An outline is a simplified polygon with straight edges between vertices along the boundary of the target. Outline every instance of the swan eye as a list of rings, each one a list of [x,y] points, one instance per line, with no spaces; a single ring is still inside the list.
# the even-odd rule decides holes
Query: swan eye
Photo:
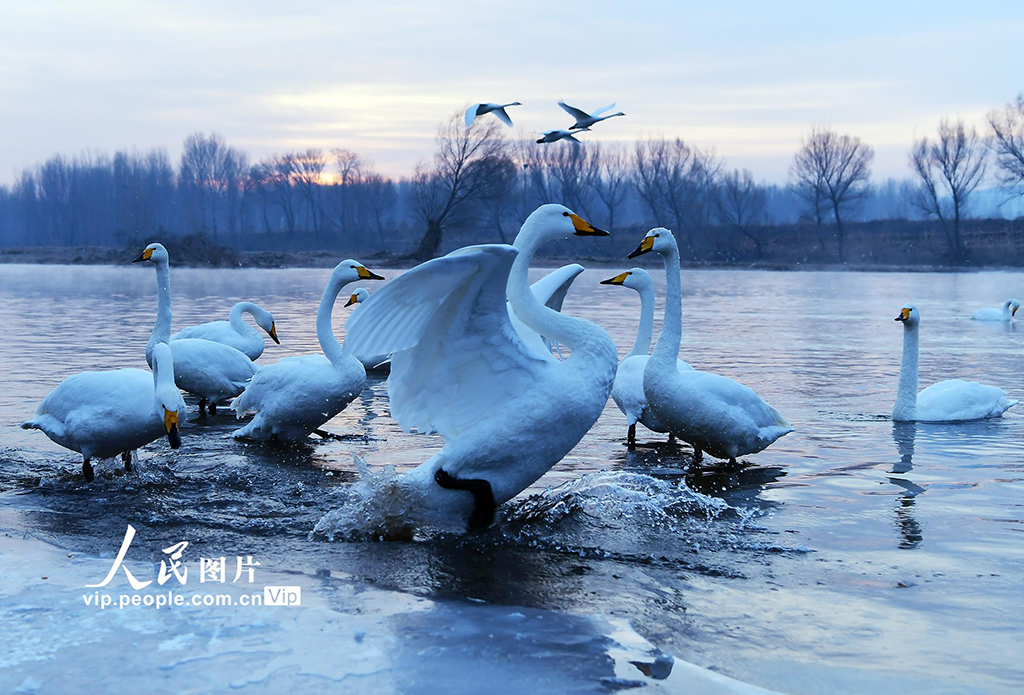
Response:
[[[563,212],[563,216],[565,217],[569,217],[570,215],[570,213],[568,212]]]
[[[654,237],[656,238],[660,237],[660,234],[655,234]]]

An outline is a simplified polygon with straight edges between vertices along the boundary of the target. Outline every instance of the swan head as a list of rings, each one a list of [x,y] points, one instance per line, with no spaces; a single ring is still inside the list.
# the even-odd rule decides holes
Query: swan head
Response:
[[[630,259],[634,258],[652,251],[663,254],[668,252],[677,248],[674,238],[670,230],[663,227],[650,229],[636,249],[627,256]]]
[[[347,307],[364,301],[369,298],[369,294],[367,290],[363,288],[357,288],[351,295],[349,299],[344,306]]]
[[[560,240],[573,236],[609,236],[608,232],[593,225],[565,206],[558,204],[545,204],[537,208],[526,220],[521,231],[516,240],[518,243],[524,234],[535,238],[538,246],[543,242]]]
[[[332,272],[331,281],[346,284],[359,280],[385,280],[382,276],[376,274],[369,270],[361,262],[351,259],[346,259],[339,263]]]
[[[1011,316],[1015,316],[1016,313],[1020,306],[1020,302],[1015,299],[1008,299],[1004,305],[1004,309],[1009,309]]]
[[[181,404],[181,395],[174,383],[172,353],[167,343],[160,342],[155,345],[153,351],[153,362],[156,379],[155,396],[163,415],[163,420],[169,443],[173,449],[179,448],[181,443],[179,431],[179,408]]]
[[[163,245],[158,243],[152,243],[147,246],[138,257],[133,260],[133,263],[148,261],[156,263],[167,263],[169,259],[168,253]]]
[[[905,327],[916,327],[919,323],[920,319],[920,315],[916,307],[911,304],[906,304],[901,308],[900,313],[895,319],[895,321],[899,321],[903,323]]]
[[[622,273],[606,280],[602,280],[599,284],[608,285],[615,285],[627,287],[639,291],[646,288],[653,288],[653,280],[647,271],[641,268],[636,267]]]

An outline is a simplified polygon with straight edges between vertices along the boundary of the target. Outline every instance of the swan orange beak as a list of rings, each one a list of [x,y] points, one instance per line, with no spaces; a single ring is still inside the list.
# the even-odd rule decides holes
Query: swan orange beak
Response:
[[[268,332],[269,336],[276,342],[274,343],[281,344],[279,339],[276,332],[276,323],[272,323],[270,330]]]
[[[178,427],[178,415],[177,411],[170,411],[165,409],[164,421],[165,427],[170,445],[173,449],[179,449],[181,442]]]
[[[576,236],[610,236],[609,232],[596,227],[573,212],[568,214],[572,221]]]
[[[641,242],[636,249],[627,256],[627,258],[631,259],[649,252],[653,249],[654,240],[654,236],[646,236]]]
[[[602,280],[599,284],[608,285],[623,285],[625,280],[630,274],[628,271],[620,274],[612,278],[606,280]]]
[[[344,306],[348,307],[358,302],[358,295],[356,294],[352,294]]]
[[[357,269],[358,276],[360,279],[377,280],[383,280],[386,279],[370,271],[366,268],[360,265]]]
[[[152,249],[147,248],[136,258],[131,262],[136,263],[150,260],[153,253]]]
[[[904,322],[908,320],[910,316],[910,309],[902,308],[899,316],[894,319],[896,321],[902,321]]]

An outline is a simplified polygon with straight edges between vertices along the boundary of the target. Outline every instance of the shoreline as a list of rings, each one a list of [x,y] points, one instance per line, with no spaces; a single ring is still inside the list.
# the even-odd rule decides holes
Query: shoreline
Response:
[[[860,262],[828,263],[776,262],[736,263],[684,262],[680,266],[687,269],[730,270],[797,271],[818,272],[829,271],[852,272],[934,272],[951,273],[1024,271],[1021,266],[966,266],[877,264]],[[334,251],[241,251],[230,249],[220,258],[184,258],[170,264],[174,267],[236,269],[332,268],[347,255]],[[130,264],[135,250],[125,248],[88,246],[84,247],[24,247],[0,248],[0,264],[43,265],[101,265],[114,266]],[[555,255],[537,257],[538,267],[554,267],[576,262],[595,268],[660,267],[660,263],[645,259],[635,260],[578,256],[570,258]],[[379,253],[363,257],[367,263],[386,268],[407,269],[419,263],[408,258]]]

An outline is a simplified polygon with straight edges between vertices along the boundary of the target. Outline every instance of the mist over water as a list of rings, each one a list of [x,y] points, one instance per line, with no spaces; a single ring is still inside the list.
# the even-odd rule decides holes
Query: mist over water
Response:
[[[643,447],[627,452],[625,420],[611,402],[599,422],[569,456],[528,490],[501,508],[492,530],[465,537],[421,530],[384,542],[362,533],[350,506],[359,455],[374,477],[417,466],[441,446],[441,438],[406,434],[388,417],[385,381],[371,377],[362,395],[326,427],[343,438],[293,447],[267,447],[232,441],[233,414],[198,418],[193,399],[177,453],[161,440],[141,450],[129,475],[115,461],[99,462],[92,485],[80,480],[80,457],[17,427],[60,380],[77,370],[145,367],[144,349],[156,313],[155,282],[150,268],[0,266],[0,527],[9,532],[1,555],[17,561],[22,537],[42,539],[70,553],[111,557],[130,523],[140,530],[129,556],[141,565],[163,558],[161,548],[185,539],[196,553],[254,554],[267,572],[294,573],[308,596],[344,613],[381,613],[400,597],[434,607],[394,617],[410,637],[404,663],[421,676],[458,679],[413,656],[454,625],[453,651],[482,639],[460,631],[471,622],[498,637],[500,648],[475,652],[478,660],[513,653],[527,666],[547,652],[565,656],[552,673],[568,668],[571,638],[578,638],[577,685],[623,675],[583,659],[635,630],[644,669],[620,658],[637,683],[684,692],[652,675],[667,654],[763,687],[791,693],[1015,693],[1024,681],[1024,543],[1024,407],[1013,408],[1001,419],[957,425],[895,425],[890,421],[903,331],[892,319],[903,302],[914,302],[921,311],[921,386],[950,377],[1000,385],[1013,398],[1024,399],[1024,329],[968,321],[971,311],[1024,293],[1024,273],[895,273],[684,271],[684,360],[745,382],[779,410],[797,429],[735,471],[716,466],[691,474],[688,447],[663,448],[664,437],[637,428]],[[318,350],[313,316],[329,270],[175,270],[171,270],[175,329],[225,316],[234,301],[253,300],[274,313],[282,345],[268,344],[260,363]],[[578,277],[562,310],[602,324],[625,355],[632,344],[640,306],[635,292],[596,284],[619,269],[595,269]],[[40,624],[3,593],[0,611],[28,633]],[[348,311],[338,305],[334,325],[340,338]],[[655,272],[660,320],[664,275]],[[176,628],[202,632],[199,620]]]

